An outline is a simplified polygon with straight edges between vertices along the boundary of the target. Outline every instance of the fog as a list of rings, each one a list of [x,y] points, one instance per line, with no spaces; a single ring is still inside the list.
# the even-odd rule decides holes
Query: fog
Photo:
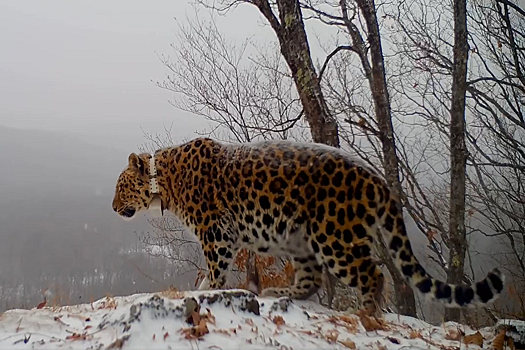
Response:
[[[175,137],[192,135],[196,131],[207,127],[207,122],[174,109],[167,101],[172,96],[155,86],[154,82],[165,78],[167,72],[157,56],[170,53],[177,25],[175,18],[182,20],[195,14],[192,4],[188,0],[128,1],[52,1],[4,1],[0,3],[0,22],[2,26],[0,33],[0,124],[20,128],[48,129],[78,135],[88,141],[129,150],[137,147],[143,140],[143,131],[154,133],[163,131],[165,126],[177,125]],[[234,26],[219,17],[223,28],[233,40],[239,34],[237,25],[247,28],[242,37],[263,30],[257,11],[251,6],[240,6],[229,19],[234,21]]]

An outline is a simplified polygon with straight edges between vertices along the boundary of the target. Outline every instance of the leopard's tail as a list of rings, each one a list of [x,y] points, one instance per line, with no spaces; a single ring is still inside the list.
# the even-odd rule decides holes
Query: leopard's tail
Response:
[[[403,217],[399,209],[387,207],[381,219],[384,234],[386,239],[386,243],[393,257],[397,267],[407,279],[409,283],[423,294],[426,298],[443,302],[446,307],[476,307],[485,306],[491,303],[499,297],[503,290],[505,282],[505,276],[497,269],[491,270],[484,280],[470,284],[448,284],[434,278],[428,274],[418,261],[413,253],[406,229]],[[392,201],[390,205],[394,205]]]

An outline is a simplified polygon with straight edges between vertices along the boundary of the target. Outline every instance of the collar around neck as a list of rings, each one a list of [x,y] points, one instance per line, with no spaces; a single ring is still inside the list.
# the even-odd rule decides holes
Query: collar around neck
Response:
[[[155,154],[153,154],[149,162],[149,173],[150,189],[152,194],[158,194],[160,193],[159,188],[159,186],[157,178],[157,171],[155,163]]]

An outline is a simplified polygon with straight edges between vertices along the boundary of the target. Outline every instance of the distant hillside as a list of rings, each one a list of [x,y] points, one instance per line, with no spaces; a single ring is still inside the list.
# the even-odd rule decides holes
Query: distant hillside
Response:
[[[125,167],[129,150],[110,149],[85,142],[66,134],[37,130],[14,129],[0,126],[0,163],[6,165],[0,173],[0,190],[18,188],[39,188],[43,185],[50,186],[47,190],[56,190],[62,192],[64,188],[78,190],[82,189],[96,191],[111,192],[114,180],[120,171]]]
[[[0,312],[2,308],[2,293],[22,284],[26,286],[24,293],[29,295],[19,302],[29,302],[40,289],[51,287],[44,282],[58,279],[62,281],[78,280],[87,276],[116,273],[120,275],[109,287],[118,286],[119,278],[126,279],[126,288],[120,292],[134,292],[143,288],[151,288],[151,281],[127,263],[118,253],[138,246],[137,234],[151,229],[145,217],[132,222],[125,222],[112,211],[111,204],[115,182],[121,170],[126,166],[129,150],[110,149],[81,141],[69,135],[45,131],[13,129],[0,126],[0,227]],[[147,262],[141,264],[141,268],[148,272]],[[104,290],[101,296],[112,291]],[[134,290],[126,290],[131,285]],[[92,293],[88,288],[84,293]],[[120,271],[126,268],[130,271]]]

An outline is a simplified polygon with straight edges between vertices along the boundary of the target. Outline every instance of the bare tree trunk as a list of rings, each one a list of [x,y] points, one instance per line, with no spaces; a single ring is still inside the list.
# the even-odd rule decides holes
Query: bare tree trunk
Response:
[[[463,278],[464,263],[467,245],[466,240],[465,215],[465,197],[466,193],[465,186],[467,152],[465,142],[465,105],[468,53],[469,49],[467,39],[467,23],[466,0],[454,0],[454,59],[452,89],[450,133],[450,144],[451,170],[449,227],[450,241],[450,252],[447,277],[447,283],[457,284],[462,282]],[[447,309],[445,315],[446,320],[459,322],[461,314],[460,309]]]
[[[255,0],[251,3],[257,6],[259,10],[269,22],[276,34],[280,44],[281,52],[290,69],[303,106],[305,116],[309,124],[313,141],[326,144],[335,147],[339,147],[338,123],[331,115],[322,92],[319,79],[313,65],[304,25],[299,0],[276,0],[279,13],[279,20],[274,14],[268,0]]]
[[[361,10],[366,23],[370,48],[371,64],[368,77],[374,102],[375,112],[379,128],[379,138],[381,142],[383,155],[384,156],[383,163],[386,179],[396,197],[399,198],[399,205],[401,205],[402,188],[399,177],[399,169],[393,128],[391,111],[384,64],[384,60],[381,42],[379,27],[375,5],[373,0],[356,0],[357,4]],[[396,298],[396,305],[398,313],[415,317],[416,315],[416,305],[413,291],[407,283],[405,278],[401,274],[388,254],[382,254],[385,262],[393,278]],[[386,249],[382,243],[381,248],[385,251]]]

